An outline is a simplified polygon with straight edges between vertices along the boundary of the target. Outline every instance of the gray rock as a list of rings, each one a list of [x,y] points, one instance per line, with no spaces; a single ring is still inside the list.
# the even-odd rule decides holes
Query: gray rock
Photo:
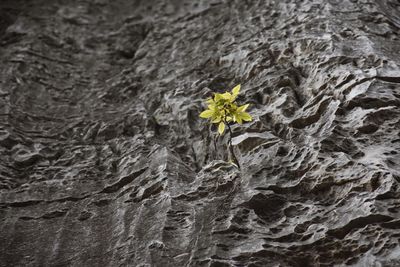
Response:
[[[1,0],[0,7],[0,266],[348,266],[400,266],[400,196],[400,57],[399,53],[400,5],[394,0],[219,1],[167,1],[91,0],[49,1]],[[243,85],[239,102],[251,103],[249,111],[254,117],[253,122],[232,126],[234,148],[241,166],[240,170],[228,162],[227,136],[218,137],[214,128],[198,117],[205,99],[213,93],[229,90],[239,83]]]

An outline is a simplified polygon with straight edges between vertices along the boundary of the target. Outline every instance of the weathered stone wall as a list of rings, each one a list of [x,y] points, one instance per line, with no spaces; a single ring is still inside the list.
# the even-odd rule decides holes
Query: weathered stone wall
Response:
[[[400,5],[394,0],[264,0],[143,1],[137,0],[0,0],[0,266],[326,266],[341,265],[370,266],[400,266],[400,156],[400,39]],[[226,138],[217,138],[214,130],[198,117],[204,99],[214,91],[227,91],[238,83],[242,84],[241,101],[250,103],[254,121],[233,129],[235,147],[242,169],[238,170],[227,162]]]

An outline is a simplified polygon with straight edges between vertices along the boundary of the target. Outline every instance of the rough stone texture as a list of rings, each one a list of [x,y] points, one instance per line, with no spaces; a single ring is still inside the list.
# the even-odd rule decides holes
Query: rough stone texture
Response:
[[[400,266],[400,151],[400,6],[396,0],[284,0],[280,1],[180,0],[161,1],[119,0],[0,0],[0,266],[345,266]],[[254,121],[241,127],[233,126],[235,150],[242,166],[240,171],[227,162],[227,137],[217,138],[214,130],[198,117],[204,99],[214,91],[224,91],[242,83],[241,101],[250,103]]]

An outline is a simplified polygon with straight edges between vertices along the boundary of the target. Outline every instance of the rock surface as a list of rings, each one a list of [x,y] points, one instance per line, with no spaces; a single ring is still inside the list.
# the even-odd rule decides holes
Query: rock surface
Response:
[[[400,266],[400,56],[399,52],[400,6],[396,0],[318,0],[250,1],[206,0],[202,1],[78,0],[0,0],[0,266],[361,266]],[[254,121],[233,129],[235,149],[241,165],[241,171],[227,163],[227,137],[217,138],[214,129],[198,118],[204,99],[213,92],[227,90],[239,83],[243,85],[241,101],[250,103]]]

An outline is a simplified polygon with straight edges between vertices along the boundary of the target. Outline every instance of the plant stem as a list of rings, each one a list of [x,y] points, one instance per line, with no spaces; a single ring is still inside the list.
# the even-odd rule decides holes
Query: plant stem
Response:
[[[226,120],[226,118],[224,118],[224,122],[228,128],[229,132],[229,137],[228,144],[230,153],[232,158],[234,162],[238,167],[240,170],[240,166],[235,154],[234,151],[232,143],[232,134],[233,136],[231,128],[229,124]]]

